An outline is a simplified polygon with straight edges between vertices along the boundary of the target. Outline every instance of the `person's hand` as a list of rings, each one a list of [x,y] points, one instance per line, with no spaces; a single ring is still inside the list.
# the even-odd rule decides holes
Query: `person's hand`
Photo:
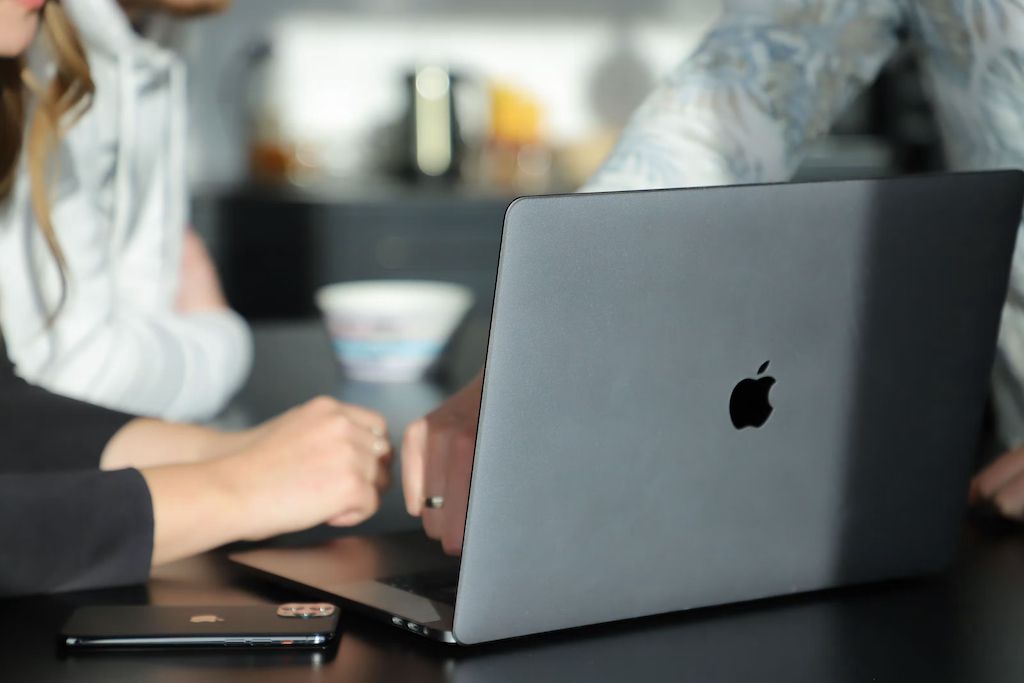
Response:
[[[1020,447],[1004,454],[991,463],[973,478],[970,488],[969,498],[972,503],[988,502],[994,506],[1004,517],[1024,521],[1024,447]]]
[[[354,525],[368,518],[378,508],[380,493],[390,482],[391,451],[384,418],[374,412],[321,396],[241,435],[233,443],[240,449],[235,452],[176,464],[141,466],[140,471],[149,490],[153,512],[153,565],[166,563],[239,540],[258,540],[282,533],[301,530],[325,522],[335,525]],[[176,445],[190,450],[207,443],[211,429],[198,434],[191,427],[151,421],[140,422],[122,439],[122,450],[148,450],[153,447],[173,450]],[[111,460],[132,460],[114,452]],[[120,463],[139,467],[139,463]],[[222,446],[232,441],[217,441]]]
[[[189,229],[185,233],[182,249],[182,255],[179,290],[176,302],[176,311],[184,314],[226,310],[228,306],[215,266],[203,241],[193,230]]]
[[[240,536],[248,540],[257,540],[282,533],[304,529],[323,522],[341,526],[356,525],[369,517],[378,509],[380,493],[390,484],[391,451],[384,418],[373,411],[341,403],[330,398],[320,397],[286,413],[253,432],[254,439],[243,451],[207,462],[216,478],[224,483],[244,521]]]
[[[423,527],[428,536],[441,542],[446,553],[456,555],[461,554],[482,387],[482,376],[478,375],[474,380],[433,412],[411,424],[406,430],[402,445],[402,474],[405,502],[409,514],[422,517]],[[425,504],[428,497],[440,502],[440,507],[430,507]]]

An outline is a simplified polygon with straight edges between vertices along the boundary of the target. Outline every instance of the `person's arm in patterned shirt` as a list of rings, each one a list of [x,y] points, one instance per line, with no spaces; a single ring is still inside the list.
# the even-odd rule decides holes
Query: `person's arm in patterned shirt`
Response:
[[[827,131],[845,107],[872,82],[899,44],[898,34],[904,18],[899,0],[724,0],[721,16],[697,50],[677,67],[636,111],[607,162],[581,190],[601,191],[781,181],[790,179],[810,142]]]

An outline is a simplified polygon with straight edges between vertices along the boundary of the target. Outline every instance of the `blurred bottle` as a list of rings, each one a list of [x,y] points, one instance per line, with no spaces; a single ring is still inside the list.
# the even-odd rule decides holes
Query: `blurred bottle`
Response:
[[[552,156],[550,148],[543,139],[542,122],[543,115],[541,105],[526,92],[507,85],[491,84],[490,89],[491,110],[489,139],[481,152],[480,169],[481,179],[487,184],[506,192],[519,193],[541,193],[549,190],[552,184]]]
[[[315,168],[310,156],[285,134],[280,112],[281,95],[276,89],[272,75],[273,49],[269,41],[263,40],[253,45],[247,54],[247,67],[246,72],[248,156],[250,177],[257,182],[268,183],[299,182]]]
[[[455,97],[455,77],[448,69],[435,65],[427,65],[418,68],[407,76],[408,103],[403,123],[403,152],[400,167],[401,174],[412,179],[420,180],[427,179],[456,180],[460,172],[462,149]]]

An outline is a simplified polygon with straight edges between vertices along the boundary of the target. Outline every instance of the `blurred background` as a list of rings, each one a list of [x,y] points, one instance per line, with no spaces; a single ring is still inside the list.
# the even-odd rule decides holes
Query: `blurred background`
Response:
[[[476,293],[476,317],[486,319],[491,302],[503,211],[513,196],[573,191],[599,166],[630,114],[656,82],[694,49],[718,12],[718,0],[336,0],[240,0],[228,14],[187,24],[174,38],[190,66],[191,127],[190,160],[196,228],[208,239],[232,304],[250,320],[314,317],[314,290],[325,283],[372,278],[429,278],[466,284]],[[872,89],[853,106],[828,137],[816,143],[799,174],[801,179],[875,176],[939,168],[943,157],[910,53],[895,60]]]

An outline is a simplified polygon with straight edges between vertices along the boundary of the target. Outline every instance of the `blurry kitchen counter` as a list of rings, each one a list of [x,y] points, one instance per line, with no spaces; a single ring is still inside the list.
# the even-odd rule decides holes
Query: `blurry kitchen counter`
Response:
[[[379,183],[363,186],[317,186],[303,187],[244,185],[203,190],[193,199],[196,229],[206,238],[220,270],[228,298],[234,307],[248,319],[292,319],[316,315],[313,294],[320,285],[341,281],[384,278],[447,280],[469,286],[477,297],[476,313],[487,316],[491,305],[504,212],[513,197],[483,195],[448,187],[401,186]]]

